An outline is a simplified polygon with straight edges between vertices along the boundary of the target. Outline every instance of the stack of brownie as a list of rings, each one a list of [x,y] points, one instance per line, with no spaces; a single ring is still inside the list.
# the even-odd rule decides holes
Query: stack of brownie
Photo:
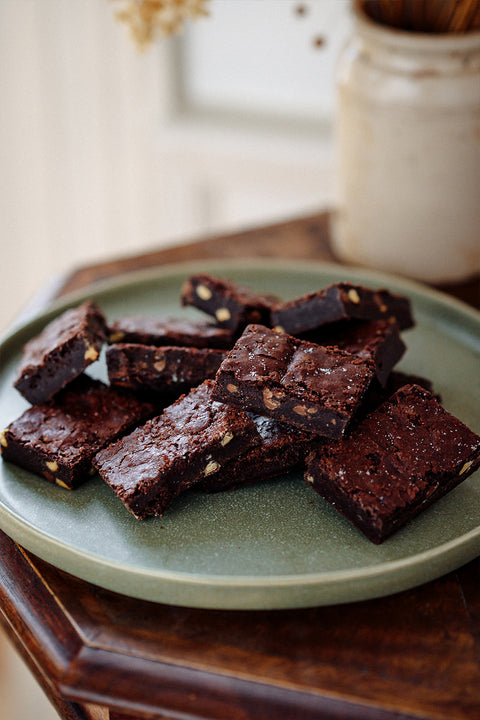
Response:
[[[26,347],[15,386],[33,405],[0,436],[2,456],[64,487],[73,488],[97,471],[135,517],[161,516],[176,496],[192,487],[214,492],[282,474],[293,468],[302,468],[307,482],[373,542],[379,543],[480,467],[480,437],[443,409],[428,380],[402,374],[393,370],[407,348],[401,334],[414,325],[409,299],[383,289],[377,290],[344,281],[286,302],[272,296],[259,294],[223,279],[200,273],[187,279],[181,291],[181,305],[194,307],[208,315],[210,321],[130,316],[108,324],[97,306],[88,302],[56,319]],[[92,380],[83,370],[97,358],[104,343],[109,385]]]

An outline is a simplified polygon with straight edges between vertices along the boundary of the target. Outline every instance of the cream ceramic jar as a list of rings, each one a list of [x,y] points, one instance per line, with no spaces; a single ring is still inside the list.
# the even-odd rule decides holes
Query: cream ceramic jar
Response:
[[[464,280],[480,270],[480,32],[458,35],[432,35],[402,32],[379,25],[358,14],[354,19],[353,33],[340,58],[337,78],[338,100],[336,124],[336,209],[332,217],[332,238],[335,251],[343,260],[405,275],[425,281],[443,282]]]

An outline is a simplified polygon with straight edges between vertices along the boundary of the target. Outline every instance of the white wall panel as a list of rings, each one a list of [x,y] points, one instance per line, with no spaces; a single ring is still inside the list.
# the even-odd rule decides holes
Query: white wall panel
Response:
[[[268,118],[251,119],[248,98],[243,109],[227,115],[209,107],[205,113],[187,102],[179,79],[186,76],[177,65],[184,62],[185,39],[165,39],[142,55],[137,52],[125,28],[114,19],[116,5],[106,0],[0,0],[0,204],[1,282],[0,327],[4,327],[24,303],[50,277],[79,264],[201,236],[210,231],[221,231],[273,220],[321,207],[329,200],[331,179],[329,137],[322,123],[305,126],[294,119],[286,123]],[[198,24],[213,22],[209,17]]]

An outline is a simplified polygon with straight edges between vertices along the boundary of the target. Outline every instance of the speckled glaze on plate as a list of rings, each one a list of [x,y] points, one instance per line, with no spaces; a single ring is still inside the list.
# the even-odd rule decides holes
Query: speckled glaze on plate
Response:
[[[137,598],[194,607],[226,609],[269,609],[302,607],[354,601],[389,594],[424,583],[458,567],[480,553],[480,471],[380,546],[372,545],[295,474],[234,491],[208,496],[192,491],[179,498],[161,519],[136,521],[98,476],[74,492],[65,491],[4,461],[0,465],[0,528],[19,543],[55,566],[92,583]],[[464,305],[415,283],[359,269],[321,264],[253,260],[249,261],[183,264],[125,276],[75,294],[7,337],[0,346],[0,427],[5,427],[28,406],[11,384],[23,344],[59,312],[89,297],[97,300],[110,320],[124,314],[146,313],[167,316],[201,317],[197,310],[180,308],[179,296],[181,284],[190,273],[202,271],[214,273],[288,299],[340,280],[350,280],[407,294],[412,300],[417,326],[403,334],[408,349],[398,369],[430,377],[446,408],[479,434],[480,430],[480,314]],[[103,358],[88,370],[95,377],[106,378]]]

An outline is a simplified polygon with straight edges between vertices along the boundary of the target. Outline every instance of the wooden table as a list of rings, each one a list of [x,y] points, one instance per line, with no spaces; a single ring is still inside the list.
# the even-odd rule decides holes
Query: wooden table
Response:
[[[302,720],[325,719],[386,720],[414,718],[455,720],[480,718],[480,559],[421,587],[385,598],[337,606],[287,611],[220,611],[179,608],[126,598],[77,579],[36,558],[0,532],[0,616],[10,637],[64,719],[100,720],[137,717],[201,720]],[[333,260],[328,244],[328,217],[323,214],[224,237],[209,238],[187,245],[79,269],[65,279],[57,296],[122,272],[159,264],[205,258],[254,256]],[[476,278],[460,287],[449,287],[449,291],[480,308],[480,281]]]

